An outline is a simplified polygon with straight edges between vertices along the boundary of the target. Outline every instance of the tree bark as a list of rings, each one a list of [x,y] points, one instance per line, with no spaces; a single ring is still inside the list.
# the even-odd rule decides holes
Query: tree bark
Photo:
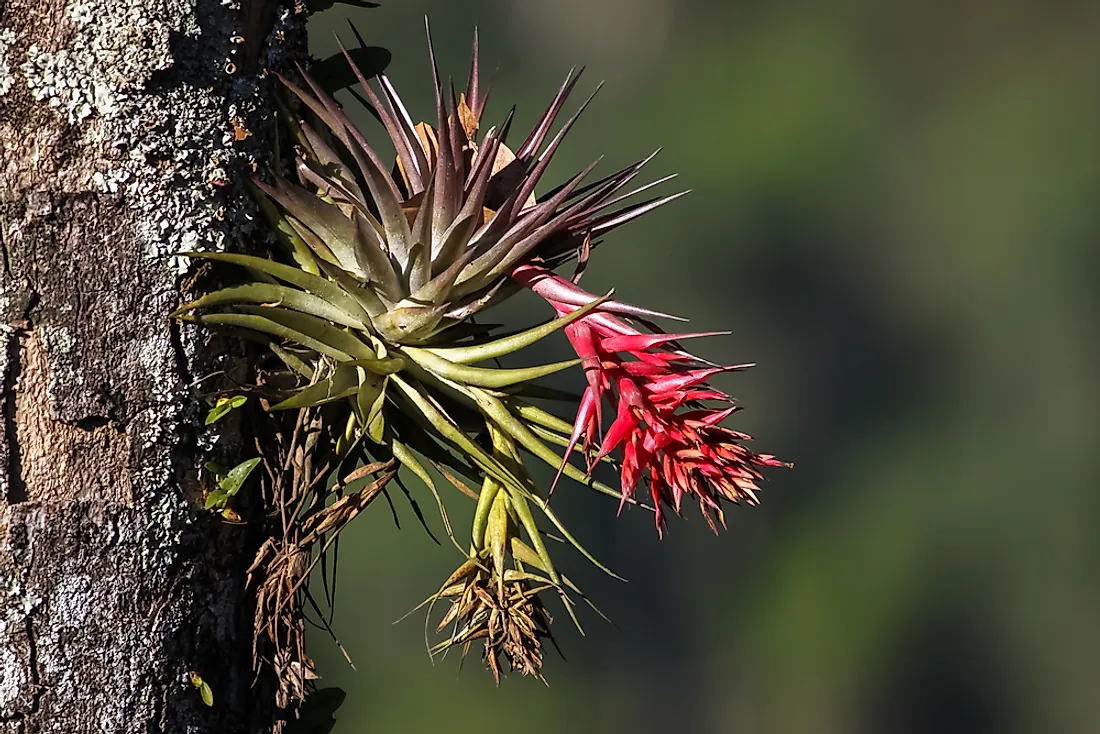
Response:
[[[0,734],[48,732],[255,732],[272,729],[274,698],[266,681],[253,690],[251,618],[243,585],[258,539],[221,523],[200,508],[197,469],[208,449],[228,455],[243,450],[230,425],[218,434],[204,433],[193,381],[228,361],[195,330],[181,331],[169,320],[187,267],[174,251],[235,248],[252,227],[236,181],[262,163],[273,131],[268,70],[301,51],[304,19],[265,0],[0,0],[0,382],[3,386],[0,428]],[[193,670],[211,685],[215,705],[206,707],[189,676]]]

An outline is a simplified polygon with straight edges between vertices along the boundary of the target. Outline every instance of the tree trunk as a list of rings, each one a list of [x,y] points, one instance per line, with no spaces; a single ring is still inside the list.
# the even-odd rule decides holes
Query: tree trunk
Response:
[[[193,381],[226,363],[195,329],[182,332],[169,321],[186,267],[172,252],[195,249],[225,249],[250,231],[236,180],[262,163],[273,131],[268,70],[285,63],[288,45],[300,53],[304,18],[259,0],[0,0],[0,372],[3,388],[0,428],[0,734],[47,732],[257,732],[271,729],[275,698],[265,680],[253,690],[251,619],[243,580],[259,539],[202,511],[195,477],[207,442]],[[231,429],[223,428],[214,448],[226,454],[243,451]],[[189,675],[193,671],[211,686],[215,703],[207,708]]]

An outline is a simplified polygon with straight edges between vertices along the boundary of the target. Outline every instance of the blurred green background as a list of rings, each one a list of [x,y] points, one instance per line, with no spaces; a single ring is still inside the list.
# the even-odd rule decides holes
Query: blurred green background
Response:
[[[601,576],[563,547],[556,556],[618,626],[587,613],[583,639],[560,613],[555,625],[567,662],[548,652],[548,686],[512,675],[497,689],[474,655],[459,674],[457,655],[433,666],[424,651],[422,614],[391,624],[440,585],[461,560],[443,535],[430,493],[417,497],[442,545],[432,544],[396,494],[403,530],[397,531],[383,502],[343,536],[336,630],[358,667],[353,671],[322,632],[311,637],[324,683],[349,691],[335,732],[668,732],[1100,732],[1100,380],[1100,57],[1096,43],[1100,4],[1093,2],[953,2],[621,0],[392,1],[373,11],[338,5],[311,21],[312,53],[327,57],[350,16],[369,42],[394,51],[389,73],[417,119],[434,116],[422,16],[430,14],[442,70],[464,84],[472,29],[480,26],[485,73],[497,68],[489,120],[517,104],[519,140],[573,64],[588,65],[573,106],[605,78],[608,83],[559,154],[552,184],[604,153],[604,173],[664,146],[648,175],[676,172],[693,194],[608,238],[585,277],[588,288],[687,316],[698,329],[732,329],[733,335],[696,345],[714,361],[756,361],[757,368],[719,381],[746,407],[730,424],[756,436],[755,448],[797,462],[795,469],[772,472],[758,509],[732,511],[729,531],[715,538],[695,511],[672,523],[659,543],[649,515],[635,510],[615,519],[615,503],[564,484],[553,499],[592,551],[631,581],[626,585]],[[463,534],[470,503],[452,492],[456,527]],[[547,317],[534,301],[504,319]],[[564,339],[531,358],[563,358]]]

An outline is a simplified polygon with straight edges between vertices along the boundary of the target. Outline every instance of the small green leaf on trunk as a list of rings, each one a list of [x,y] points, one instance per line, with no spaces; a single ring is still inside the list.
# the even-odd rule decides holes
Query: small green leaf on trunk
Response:
[[[235,495],[249,475],[261,460],[259,456],[239,464],[229,471],[219,484],[221,491],[225,494],[227,498]]]
[[[203,703],[209,707],[213,707],[213,695],[212,690],[208,684],[202,678],[196,671],[190,671],[189,675],[192,685],[199,690]]]
[[[223,508],[226,504],[229,498],[229,497],[223,490],[214,490],[207,493],[203,508],[208,510],[218,508]]]
[[[232,410],[243,406],[247,401],[247,396],[235,396],[230,398],[222,397],[218,399],[216,405],[208,412],[204,424],[208,426],[219,420],[226,415]]]

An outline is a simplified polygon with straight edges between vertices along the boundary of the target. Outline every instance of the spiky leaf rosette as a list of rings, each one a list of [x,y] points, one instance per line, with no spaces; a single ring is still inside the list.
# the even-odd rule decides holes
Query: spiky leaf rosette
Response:
[[[469,81],[462,95],[441,83],[428,34],[436,106],[434,124],[416,123],[385,74],[368,80],[345,52],[362,90],[361,100],[386,130],[393,150],[377,151],[326,91],[303,71],[301,84],[282,79],[299,112],[282,111],[294,142],[293,181],[278,169],[252,183],[262,210],[285,249],[285,260],[221,253],[192,255],[242,267],[252,280],[207,294],[177,310],[178,318],[258,334],[300,385],[270,408],[300,410],[299,425],[323,419],[336,437],[330,469],[340,479],[359,461],[371,467],[397,461],[431,488],[447,521],[430,467],[478,502],[464,572],[431,600],[458,596],[443,622],[456,624],[447,646],[485,637],[487,664],[497,674],[501,653],[523,673],[537,673],[548,619],[532,596],[545,587],[558,590],[573,616],[567,588],[578,594],[552,563],[536,514],[591,561],[600,565],[564,527],[528,474],[522,457],[533,457],[585,485],[629,503],[634,499],[590,478],[593,461],[607,458],[585,442],[586,471],[567,461],[578,442],[578,429],[528,401],[545,393],[533,381],[582,362],[578,359],[514,369],[485,367],[482,363],[517,352],[558,330],[581,328],[587,319],[614,314],[643,320],[664,315],[602,297],[560,309],[558,319],[502,338],[473,323],[472,316],[531,285],[516,274],[534,268],[545,273],[575,257],[584,262],[601,235],[676,197],[622,203],[648,186],[622,193],[649,158],[585,185],[594,163],[538,198],[536,192],[553,157],[588,102],[550,135],[581,72],[572,70],[532,130],[514,150],[507,145],[514,115],[485,130],[486,91],[479,82],[476,36]],[[333,520],[314,518],[309,543],[324,543],[370,500]],[[326,483],[312,477],[307,491],[321,495],[310,506],[331,506]],[[387,479],[371,485],[370,499],[383,492]],[[479,493],[469,489],[462,477],[481,485]],[[578,418],[591,438],[593,427]]]
[[[552,159],[587,103],[551,138],[550,133],[581,73],[572,70],[538,123],[514,152],[506,145],[513,114],[481,135],[486,93],[480,88],[476,50],[467,91],[457,98],[452,85],[445,94],[431,53],[437,116],[434,125],[415,123],[388,78],[380,73],[374,85],[360,73],[351,56],[346,56],[367,97],[363,101],[385,127],[397,158],[393,165],[372,147],[331,96],[303,72],[306,88],[284,79],[284,83],[310,114],[310,119],[296,119],[296,183],[275,175],[272,183],[254,182],[270,200],[264,207],[302,269],[329,279],[359,301],[371,331],[390,344],[414,345],[454,340],[441,332],[464,323],[471,315],[510,296],[516,289],[507,276],[517,266],[532,260],[557,265],[576,255],[585,237],[596,237],[664,201],[656,200],[608,214],[625,196],[616,195],[639,171],[644,161],[587,186],[580,186],[595,162],[537,200],[534,193]]]

